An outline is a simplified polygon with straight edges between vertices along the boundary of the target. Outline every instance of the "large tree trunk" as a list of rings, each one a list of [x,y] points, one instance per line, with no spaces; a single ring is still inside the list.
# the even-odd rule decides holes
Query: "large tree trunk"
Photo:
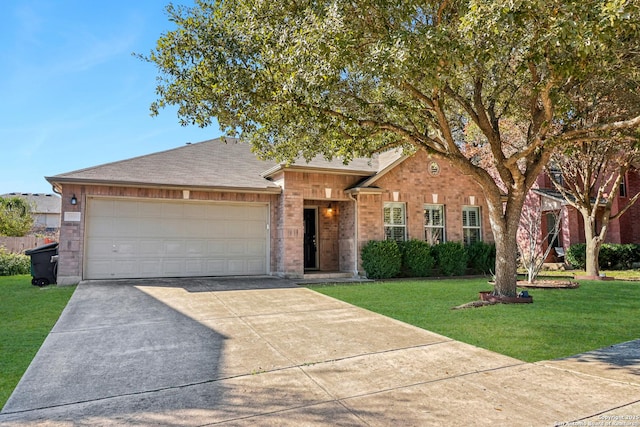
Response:
[[[513,297],[516,296],[517,286],[517,258],[518,250],[515,231],[507,229],[504,234],[499,237],[494,229],[494,235],[496,239],[496,265],[494,294],[496,295]]]
[[[489,215],[496,246],[496,258],[494,295],[503,296],[515,297],[517,293],[517,260],[518,254],[517,235],[522,209],[524,202],[526,193],[521,191],[511,193],[505,209],[501,200],[497,199],[488,198],[487,203],[488,203]]]
[[[601,233],[596,233],[595,226],[595,219],[590,215],[588,211],[581,211],[583,218],[585,230],[586,251],[585,264],[586,275],[595,277],[599,276],[599,264],[598,260],[599,256],[599,252],[602,244]]]

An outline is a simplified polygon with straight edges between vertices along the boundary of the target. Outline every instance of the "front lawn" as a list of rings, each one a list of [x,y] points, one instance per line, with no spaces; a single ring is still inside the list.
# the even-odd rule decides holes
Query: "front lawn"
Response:
[[[573,355],[618,343],[640,338],[640,319],[637,315],[640,309],[640,283],[617,281],[582,281],[578,289],[529,289],[534,300],[532,304],[503,304],[452,311],[451,308],[478,299],[478,291],[492,289],[485,279],[452,279],[448,280],[406,280],[357,284],[313,286],[313,290],[442,335],[529,362],[552,359]]]
[[[41,288],[31,286],[31,276],[22,275],[20,276],[0,276],[0,409],[4,405],[49,332],[55,324],[76,287],[60,287],[52,286]]]

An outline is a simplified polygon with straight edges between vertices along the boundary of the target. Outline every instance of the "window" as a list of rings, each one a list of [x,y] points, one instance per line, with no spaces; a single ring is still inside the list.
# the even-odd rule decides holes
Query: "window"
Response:
[[[462,213],[463,219],[463,240],[465,245],[469,245],[482,240],[481,235],[481,227],[480,208],[475,206],[463,207]]]
[[[547,244],[555,248],[563,246],[562,239],[562,230],[561,225],[560,212],[550,212],[546,214],[547,228]]]
[[[384,214],[384,226],[386,239],[391,240],[402,241],[406,240],[406,222],[405,207],[404,203],[385,203],[383,208]]]
[[[626,175],[622,177],[622,179],[620,183],[619,194],[620,197],[627,197],[627,192]]]
[[[425,239],[429,244],[433,245],[445,242],[445,228],[444,205],[424,205],[424,217]]]
[[[552,188],[554,187],[553,184],[553,180],[561,186],[564,186],[564,179],[562,171],[560,169],[552,167],[549,172],[550,175],[552,179]]]

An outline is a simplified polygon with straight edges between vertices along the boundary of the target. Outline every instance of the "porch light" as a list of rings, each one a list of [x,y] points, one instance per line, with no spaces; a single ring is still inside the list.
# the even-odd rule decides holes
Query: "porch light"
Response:
[[[327,212],[328,214],[332,214],[333,210],[332,205],[330,202],[327,207]]]
[[[70,204],[73,205],[77,205],[77,199],[75,194],[73,194],[70,200]]]

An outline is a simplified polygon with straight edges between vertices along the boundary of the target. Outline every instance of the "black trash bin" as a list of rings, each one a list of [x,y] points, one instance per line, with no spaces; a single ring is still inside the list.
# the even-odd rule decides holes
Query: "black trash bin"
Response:
[[[57,280],[57,265],[58,243],[52,243],[25,251],[25,255],[29,255],[31,258],[31,266],[32,284],[40,287],[55,283]]]

